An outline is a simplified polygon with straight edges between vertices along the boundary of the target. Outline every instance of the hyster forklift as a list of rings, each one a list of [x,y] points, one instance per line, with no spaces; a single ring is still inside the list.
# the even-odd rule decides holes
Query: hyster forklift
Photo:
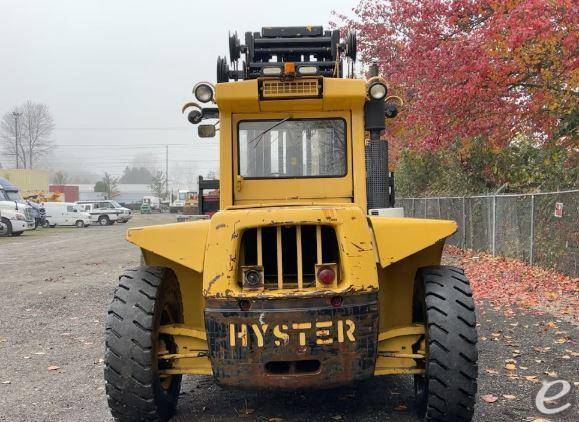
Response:
[[[418,416],[430,421],[471,421],[477,386],[477,337],[474,305],[470,285],[462,269],[440,265],[444,242],[456,229],[455,222],[404,218],[394,206],[393,190],[388,169],[387,142],[381,139],[387,118],[396,117],[402,101],[388,94],[387,86],[374,67],[368,80],[353,78],[357,39],[352,31],[342,40],[339,32],[313,27],[264,27],[260,32],[246,33],[243,45],[236,34],[229,36],[230,64],[221,56],[217,62],[217,84],[198,83],[193,90],[196,101],[185,105],[189,121],[197,126],[198,137],[212,137],[220,131],[220,210],[207,220],[130,229],[126,239],[141,248],[143,265],[122,274],[107,316],[105,368],[106,391],[113,416],[119,420],[167,420],[175,413],[183,374],[209,375],[221,386],[249,389],[327,389],[382,375],[413,375]]]

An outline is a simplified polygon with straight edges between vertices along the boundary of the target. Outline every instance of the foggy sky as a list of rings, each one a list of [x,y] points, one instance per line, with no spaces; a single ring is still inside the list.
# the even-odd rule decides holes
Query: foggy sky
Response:
[[[0,114],[29,99],[49,105],[57,127],[54,136],[57,144],[96,145],[191,144],[169,147],[170,166],[192,167],[203,173],[218,166],[217,140],[195,140],[194,129],[180,113],[181,104],[193,99],[191,89],[196,82],[205,80],[215,82],[216,56],[228,54],[227,31],[237,31],[242,40],[244,31],[257,31],[263,26],[328,25],[332,9],[348,14],[357,0],[296,0],[289,2],[254,0],[243,2],[216,0],[209,1],[61,0],[0,0]],[[159,167],[164,168],[164,148],[63,147],[57,148],[47,164],[56,169],[63,164],[101,173],[106,170],[116,175],[139,154],[153,153]],[[0,158],[5,167],[13,164],[4,157]],[[139,128],[154,128],[154,130],[132,130]]]

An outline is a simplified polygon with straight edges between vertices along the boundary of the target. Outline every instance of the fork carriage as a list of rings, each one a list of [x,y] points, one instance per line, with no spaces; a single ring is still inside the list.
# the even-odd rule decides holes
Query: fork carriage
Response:
[[[184,106],[200,137],[214,136],[218,120],[220,137],[220,210],[209,220],[130,229],[126,239],[141,248],[145,265],[122,274],[108,313],[105,377],[111,411],[118,420],[170,419],[176,408],[182,374],[211,375],[221,385],[239,388],[277,389],[330,388],[375,376],[399,374],[414,375],[419,411],[427,420],[471,420],[473,411],[477,376],[476,324],[471,289],[462,269],[439,265],[445,240],[457,230],[455,222],[403,218],[395,205],[387,165],[387,143],[380,139],[387,117],[395,117],[402,102],[396,97],[388,97],[386,82],[376,75],[367,81],[351,77],[356,53],[355,33],[350,33],[341,41],[337,31],[325,31],[320,27],[263,28],[261,33],[248,33],[242,46],[236,35],[230,36],[231,70],[223,58],[218,59],[217,85],[198,83],[193,90],[197,101]],[[237,63],[243,53],[245,60],[241,67]]]

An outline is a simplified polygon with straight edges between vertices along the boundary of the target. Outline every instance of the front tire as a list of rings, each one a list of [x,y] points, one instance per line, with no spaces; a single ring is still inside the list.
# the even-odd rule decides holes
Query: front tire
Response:
[[[105,226],[110,225],[110,220],[108,216],[104,215],[103,215],[98,218],[98,221],[101,226]]]
[[[477,387],[478,357],[475,307],[469,282],[462,269],[445,266],[435,266],[420,269],[417,275],[417,301],[415,301],[415,319],[427,323],[426,341],[427,355],[425,365],[425,376],[415,376],[415,387],[421,413],[426,421],[471,421],[473,416]]]
[[[13,229],[11,221],[6,218],[2,218],[1,220],[4,224],[6,227],[6,231],[4,235],[7,236],[12,236],[13,234]]]
[[[106,326],[105,377],[108,401],[113,417],[121,421],[141,420],[146,421],[168,420],[175,412],[180,390],[181,375],[160,376],[159,370],[170,368],[170,361],[158,360],[158,352],[178,353],[176,347],[170,336],[158,333],[160,325],[183,322],[182,302],[178,284],[173,273],[162,268],[149,266],[141,266],[136,269],[126,271],[121,277],[108,311]]]
[[[85,226],[84,222],[82,220],[78,220],[76,223],[76,227],[80,228],[84,228]]]

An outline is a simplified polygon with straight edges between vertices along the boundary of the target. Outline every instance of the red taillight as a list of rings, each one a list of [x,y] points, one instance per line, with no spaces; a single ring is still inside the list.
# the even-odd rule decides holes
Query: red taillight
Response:
[[[327,285],[334,283],[336,275],[334,270],[331,268],[326,268],[328,267],[324,268],[321,268],[318,272],[317,276],[319,281]]]
[[[339,307],[341,306],[343,301],[342,297],[338,296],[335,296],[331,298],[330,302],[333,307]]]

